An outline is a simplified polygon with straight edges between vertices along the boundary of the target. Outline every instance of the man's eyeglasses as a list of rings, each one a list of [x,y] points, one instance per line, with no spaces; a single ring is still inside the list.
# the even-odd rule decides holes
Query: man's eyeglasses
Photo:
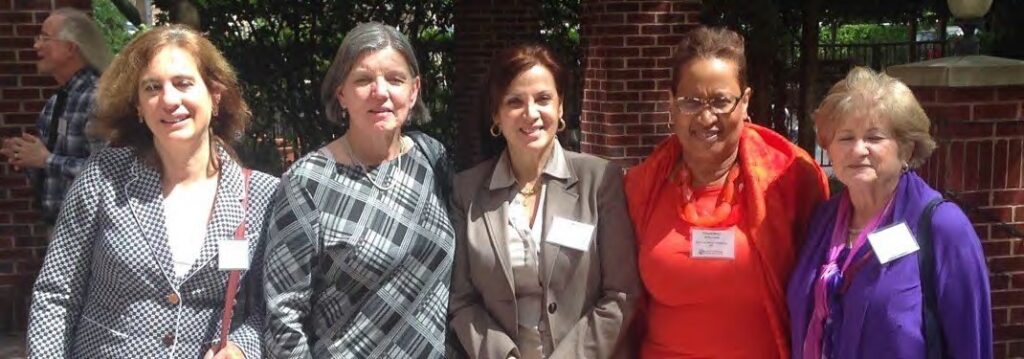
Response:
[[[731,114],[737,108],[742,96],[717,96],[712,98],[707,99],[695,97],[680,97],[675,100],[675,106],[683,115],[694,115],[699,113],[708,107],[713,114],[720,115]]]

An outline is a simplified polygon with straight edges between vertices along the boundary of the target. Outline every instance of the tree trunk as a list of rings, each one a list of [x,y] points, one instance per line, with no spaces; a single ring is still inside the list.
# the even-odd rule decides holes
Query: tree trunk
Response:
[[[802,0],[802,32],[800,62],[800,98],[799,113],[800,117],[798,131],[798,145],[813,155],[815,147],[815,134],[813,125],[812,114],[817,102],[818,93],[817,85],[819,74],[818,47],[819,29],[819,22],[821,15],[821,0]]]
[[[948,9],[944,6],[939,6],[939,8],[937,11],[938,22],[937,27],[938,41],[940,41],[940,56],[946,56],[947,54],[946,48],[947,40],[947,26],[950,15]]]
[[[178,0],[169,10],[169,18],[172,23],[186,25],[198,31],[202,31],[200,15],[196,6],[187,0]]]
[[[918,49],[916,35],[918,31],[918,15],[920,14],[915,13],[911,18],[909,24],[908,38],[909,44],[909,56],[908,63],[915,62],[919,60],[918,53]]]
[[[198,31],[202,31],[200,14],[197,7],[188,0],[155,0],[154,3],[160,9],[167,12],[170,23],[186,25]]]
[[[142,25],[142,18],[138,10],[135,6],[131,1],[125,0],[112,0],[112,2],[122,15],[130,22],[134,25],[138,26]]]

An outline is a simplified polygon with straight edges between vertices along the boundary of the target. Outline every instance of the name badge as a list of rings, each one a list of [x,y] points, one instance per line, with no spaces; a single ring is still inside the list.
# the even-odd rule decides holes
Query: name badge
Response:
[[[691,255],[693,258],[714,259],[735,259],[735,228],[731,228],[722,230],[697,228],[691,228]]]
[[[903,221],[897,224],[869,234],[868,235],[868,240],[881,264],[885,264],[891,261],[915,252],[919,250],[918,244],[912,233]]]
[[[552,223],[550,231],[547,236],[546,241],[551,243],[585,252],[590,248],[593,232],[595,228],[594,225],[579,222],[560,217],[556,217]]]
[[[62,116],[61,118],[58,118],[58,134],[61,135],[67,135],[67,121],[65,121]]]
[[[249,240],[239,240],[231,239],[229,240],[221,240],[218,242],[219,248],[218,257],[220,270],[249,270]]]

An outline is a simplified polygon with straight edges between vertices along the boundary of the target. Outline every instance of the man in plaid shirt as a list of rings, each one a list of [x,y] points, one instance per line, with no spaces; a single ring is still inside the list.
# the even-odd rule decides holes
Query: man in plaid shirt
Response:
[[[98,27],[85,13],[72,9],[57,9],[44,22],[40,33],[35,39],[34,47],[39,58],[37,64],[39,71],[52,76],[60,86],[56,94],[49,98],[37,122],[38,136],[26,133],[21,136],[5,139],[0,153],[8,158],[8,162],[16,168],[26,169],[40,205],[44,222],[52,225],[56,219],[66,192],[72,181],[84,168],[89,155],[103,143],[86,135],[92,115],[96,86],[100,72],[109,64],[112,55]]]

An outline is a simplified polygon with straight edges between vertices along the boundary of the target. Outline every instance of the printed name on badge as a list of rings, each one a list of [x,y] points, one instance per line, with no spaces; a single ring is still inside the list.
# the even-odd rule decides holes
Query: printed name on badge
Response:
[[[219,270],[249,270],[249,240],[239,240],[231,239],[229,240],[221,240],[218,242],[219,248],[218,256]]]
[[[691,257],[695,258],[710,259],[735,259],[735,228],[724,229],[715,229],[691,228]]]
[[[590,247],[591,242],[594,229],[594,225],[579,222],[560,217],[556,217],[552,224],[551,229],[546,238],[547,242],[582,251],[587,251]]]

